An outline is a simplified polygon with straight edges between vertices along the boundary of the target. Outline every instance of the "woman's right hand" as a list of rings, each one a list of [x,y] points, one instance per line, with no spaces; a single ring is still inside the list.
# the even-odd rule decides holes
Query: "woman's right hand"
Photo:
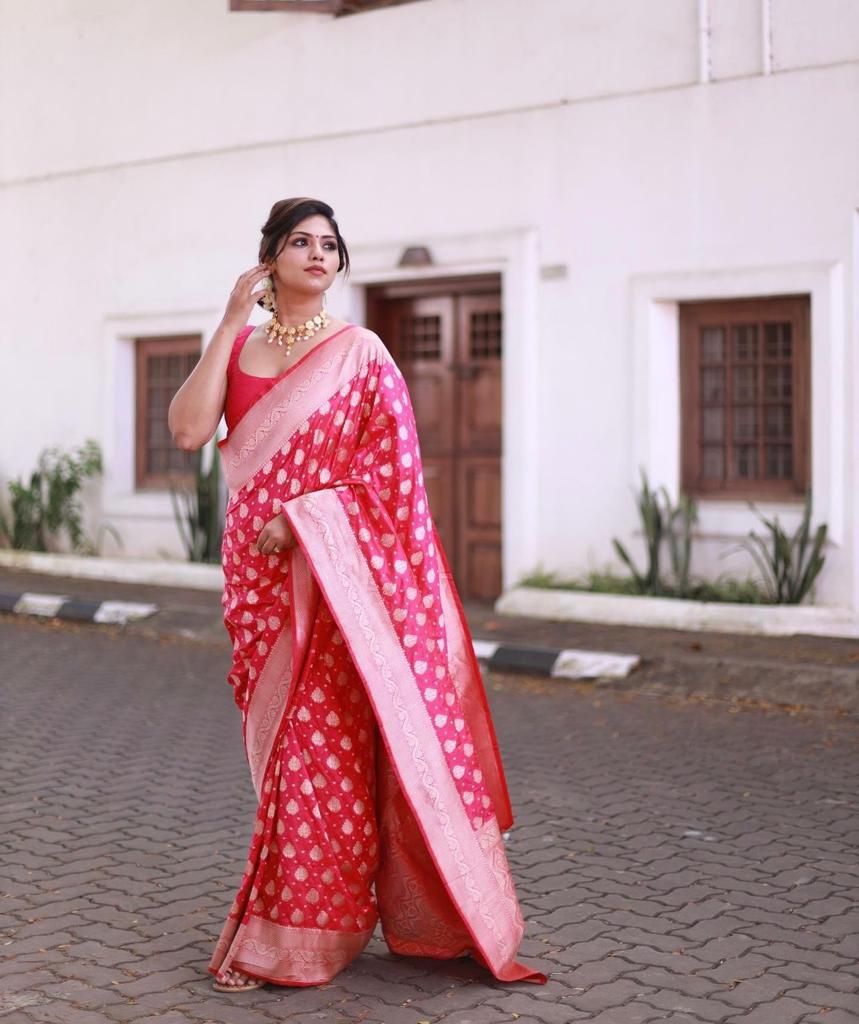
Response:
[[[264,294],[264,289],[254,290],[260,281],[271,273],[268,266],[264,264],[259,265],[241,274],[236,283],[229,298],[223,318],[223,323],[235,327],[236,334],[245,326],[253,307]]]
[[[224,410],[229,360],[236,337],[245,328],[253,306],[265,291],[254,289],[270,271],[267,265],[260,264],[240,275],[231,293],[221,322],[191,373],[173,397],[168,410],[168,425],[177,447],[186,452],[200,449],[214,435]]]

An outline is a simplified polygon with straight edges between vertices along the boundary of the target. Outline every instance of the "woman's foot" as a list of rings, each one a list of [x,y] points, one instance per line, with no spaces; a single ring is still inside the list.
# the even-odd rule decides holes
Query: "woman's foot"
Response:
[[[234,992],[249,991],[260,987],[266,983],[264,980],[252,977],[240,971],[230,968],[216,974],[216,979],[212,987],[219,991]]]

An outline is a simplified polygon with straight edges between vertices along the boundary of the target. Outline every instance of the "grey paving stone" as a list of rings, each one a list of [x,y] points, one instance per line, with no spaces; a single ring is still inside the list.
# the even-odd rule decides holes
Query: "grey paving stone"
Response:
[[[728,936],[715,938],[699,945],[691,944],[687,945],[684,950],[687,954],[707,965],[716,965],[724,960],[756,951],[769,950],[766,940],[753,938],[744,933],[735,933]]]
[[[744,979],[724,992],[720,997],[722,1001],[738,1007],[748,1008],[760,1003],[764,1003],[773,1001],[792,990],[796,991],[796,986],[789,982],[775,972],[769,972],[758,976]]]
[[[30,924],[53,940],[0,965],[0,977],[19,987],[28,971],[44,985],[79,985],[120,997],[104,1008],[104,1021],[168,1020],[180,1013],[196,1021],[282,1021],[286,1012],[326,1023],[345,1019],[337,1007],[365,1007],[368,1022],[421,1008],[404,1004],[410,992],[449,1024],[523,1003],[519,1023],[549,1024],[559,1007],[568,1017],[615,1024],[717,1020],[702,1005],[752,1024],[750,1015],[768,1006],[775,985],[809,1013],[836,1024],[857,977],[850,949],[859,884],[855,863],[856,828],[847,806],[858,790],[857,724],[824,717],[794,717],[762,709],[727,715],[721,708],[540,682],[539,694],[527,678],[494,677],[488,689],[517,818],[506,847],[528,924],[522,956],[545,963],[549,986],[502,985],[484,971],[470,977],[460,965],[390,957],[379,940],[329,987],[256,992],[236,1006],[212,993],[205,965],[239,876],[252,821],[253,798],[225,679],[226,650],[103,633],[16,625],[0,618],[0,640],[16,689],[8,736],[0,738],[25,786],[0,805],[0,835],[10,836],[11,872],[3,872],[0,927]],[[94,711],[107,703],[117,710],[106,736]],[[205,704],[205,724],[188,735],[181,723],[197,721]],[[42,737],[50,737],[53,758],[46,764]],[[213,696],[212,679],[222,681],[221,703]],[[140,792],[160,794],[141,809]],[[84,1015],[87,1005],[55,1001]]]
[[[629,946],[613,955],[619,959],[632,965],[649,965],[660,966],[673,973],[698,971],[701,967],[700,961],[690,956],[676,952],[666,953],[645,945]]]
[[[768,957],[755,952],[730,958],[711,968],[702,968],[697,971],[699,977],[710,979],[726,985],[734,985],[745,979],[755,977],[767,971],[778,972],[779,964]]]
[[[428,1018],[423,1012],[411,1007],[380,1005],[377,999],[364,997],[343,1001],[331,1006],[330,1009],[335,1015],[332,1020],[340,1019],[345,1022],[357,1021],[378,1024],[418,1024],[429,1019],[434,1023],[445,1018],[435,1014]],[[455,1019],[459,1022],[461,1014],[470,1015],[480,1009],[465,1005],[455,1011]],[[502,1020],[510,1020],[502,1016]]]
[[[721,1024],[728,1016],[734,1012],[735,1008],[711,997],[706,999],[688,996],[674,991],[665,989],[660,991],[653,991],[642,997],[643,1002],[656,1008],[675,1014],[687,1015],[691,1021],[713,1022]]]
[[[618,957],[604,957],[604,958],[582,965],[563,974],[558,971],[552,971],[552,981],[563,980],[565,987],[578,989],[583,991],[597,985],[612,981],[625,975],[631,975],[635,973],[636,969],[634,965]]]
[[[720,994],[725,987],[710,979],[690,973],[685,974],[673,972],[657,966],[650,966],[642,969],[635,969],[627,974],[628,979],[646,987],[654,989],[676,991],[686,995],[705,998],[712,994]]]
[[[459,1010],[454,1010],[449,1013],[431,1018],[433,1024],[515,1024],[521,1024],[522,1020],[527,1018],[520,1017],[514,1018],[513,1015],[489,1003],[485,1003],[473,1009]],[[530,1018],[536,1022],[537,1018]]]
[[[588,1018],[590,1024],[646,1024],[657,1020],[662,1021],[666,1019],[663,1013],[639,1002],[633,1002],[608,1009]]]
[[[152,993],[168,992],[176,985],[198,980],[201,974],[199,970],[186,967],[179,967],[168,971],[148,973],[135,980],[122,982],[117,988],[121,995],[128,998],[136,998]]]
[[[855,1009],[848,1012],[840,1009],[836,1009],[813,1014],[807,1017],[803,1020],[803,1024],[855,1024],[859,1013],[859,1009]]]
[[[543,1024],[568,1024],[571,1020],[581,1019],[586,1016],[586,1008],[581,1006],[578,996],[563,996],[554,1000],[537,1000],[523,992],[517,991],[504,994],[499,994],[487,999],[485,1005],[496,1007],[503,1014],[508,1014],[508,1020],[516,1020],[515,1014],[519,1015],[519,1019],[531,1017]]]
[[[592,986],[586,991],[573,997],[572,1002],[576,1009],[592,1014],[599,1013],[611,1008],[645,997],[654,991],[648,986],[628,976],[614,981]]]
[[[30,1021],[38,1022],[38,1024],[105,1024],[105,1015],[101,1012],[78,1008],[68,1003],[57,1002],[45,1005],[40,1005],[27,1009],[26,1013]]]
[[[837,1008],[854,1013],[859,1021],[859,986],[854,986],[852,990],[844,991],[834,989],[829,982],[831,976],[827,975],[827,984],[807,984],[799,988],[792,986],[791,994],[814,1006],[822,1007]]]
[[[787,941],[776,941],[771,943],[757,943],[755,949],[759,952],[775,960],[790,963],[805,964],[822,971],[834,971],[849,965],[851,961],[846,957],[836,954],[824,949],[807,949],[798,947]],[[694,955],[699,955],[697,950]]]
[[[773,1001],[758,1005],[741,1016],[732,1016],[727,1019],[726,1024],[798,1024],[817,1009],[792,997],[786,996]]]

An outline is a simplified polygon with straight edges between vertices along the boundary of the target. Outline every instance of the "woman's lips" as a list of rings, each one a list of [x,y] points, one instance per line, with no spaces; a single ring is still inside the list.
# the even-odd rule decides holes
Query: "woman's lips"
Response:
[[[323,275],[326,273],[325,270],[319,267],[309,267],[311,268],[306,268],[305,272]]]

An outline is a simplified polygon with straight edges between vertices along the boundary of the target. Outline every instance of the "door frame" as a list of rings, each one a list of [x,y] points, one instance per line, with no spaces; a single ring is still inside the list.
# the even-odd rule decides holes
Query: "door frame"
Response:
[[[502,595],[524,575],[536,569],[539,557],[539,492],[541,469],[538,448],[539,259],[537,229],[525,228],[463,236],[425,236],[418,240],[432,251],[435,264],[425,268],[399,267],[397,263],[404,248],[418,244],[414,237],[375,244],[349,244],[353,269],[347,282],[338,279],[331,292],[329,306],[345,319],[361,324],[366,323],[366,293],[369,286],[396,284],[440,284],[442,279],[480,278],[488,274],[500,275],[502,318],[502,452],[501,456],[502,518],[501,558],[502,568]]]

